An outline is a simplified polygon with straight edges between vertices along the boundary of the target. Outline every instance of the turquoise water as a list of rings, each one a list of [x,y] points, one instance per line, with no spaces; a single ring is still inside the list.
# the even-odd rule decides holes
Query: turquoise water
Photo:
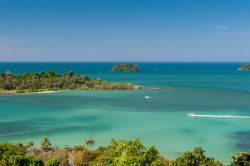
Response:
[[[0,71],[10,70],[15,73],[55,70],[63,73],[69,70],[73,70],[79,73],[89,75],[93,78],[99,77],[105,80],[131,82],[146,86],[145,90],[125,91],[77,91],[59,92],[47,94],[34,94],[0,95],[0,140],[24,141],[33,140],[38,144],[43,136],[49,137],[54,144],[60,146],[81,144],[90,136],[96,140],[96,146],[108,144],[111,138],[126,139],[141,138],[146,145],[154,145],[167,157],[173,159],[182,152],[191,149],[196,146],[203,146],[208,155],[214,156],[222,161],[229,162],[232,154],[238,151],[250,151],[250,119],[222,118],[196,118],[188,117],[186,113],[193,113],[207,115],[231,115],[250,116],[250,72],[237,70],[239,63],[138,63],[143,71],[139,73],[112,73],[111,68],[114,63],[0,63]]]

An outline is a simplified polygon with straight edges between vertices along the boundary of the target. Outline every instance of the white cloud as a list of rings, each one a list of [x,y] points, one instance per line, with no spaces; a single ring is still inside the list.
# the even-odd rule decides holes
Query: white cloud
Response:
[[[217,29],[224,30],[229,29],[229,26],[222,25],[218,25],[210,26],[206,25],[205,28],[212,29]]]

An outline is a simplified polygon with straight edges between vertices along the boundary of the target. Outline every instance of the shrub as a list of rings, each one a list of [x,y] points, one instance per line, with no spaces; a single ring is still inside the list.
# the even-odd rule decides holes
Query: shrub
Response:
[[[19,143],[15,144],[17,143],[5,142],[0,144],[0,165],[3,166],[9,166],[10,164],[10,159],[14,156],[24,156],[25,154],[26,149],[24,145],[23,147],[23,144]]]
[[[34,146],[34,142],[33,141],[29,141],[25,143],[26,148],[28,148]]]
[[[37,155],[37,157],[38,157],[43,160],[43,162],[47,164],[51,159],[55,159],[55,158],[61,163],[59,164],[63,166],[67,166],[69,165],[68,162],[69,164],[68,157],[68,151],[65,149],[57,148],[53,148],[52,150],[45,152],[45,151]]]
[[[52,158],[49,160],[48,161],[46,164],[46,166],[59,166],[60,164],[60,162],[58,158]]]
[[[86,149],[83,149],[79,150],[73,150],[70,154],[70,155],[72,159],[73,164],[76,166],[82,166],[89,165],[91,161],[92,161],[96,158],[97,154],[94,152],[90,151]]]
[[[148,148],[144,147],[139,139],[137,139],[133,141],[120,141],[112,140],[111,145],[107,148],[103,150],[103,151],[97,159],[98,160],[100,164],[104,165],[115,166],[124,165],[129,166],[136,165],[147,166],[152,165],[159,166],[163,166],[164,164],[159,155],[159,152],[153,146]]]
[[[194,148],[193,151],[190,151],[183,153],[183,155],[179,157],[174,161],[170,164],[173,166],[223,166],[219,161],[215,161],[215,159],[214,158],[206,157],[204,153],[205,151],[200,147],[196,147],[198,148]]]
[[[13,156],[11,159],[11,166],[44,166],[44,164],[42,160],[41,159],[30,156]]]
[[[238,165],[241,166],[250,166],[250,154],[245,152],[240,152],[236,154],[236,155],[231,158],[233,158],[233,162]]]

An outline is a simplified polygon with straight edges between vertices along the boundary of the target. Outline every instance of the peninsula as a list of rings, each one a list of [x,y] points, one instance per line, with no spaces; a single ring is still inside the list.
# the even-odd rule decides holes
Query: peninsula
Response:
[[[131,64],[117,64],[113,66],[112,69],[113,72],[138,72],[142,70],[137,66],[138,65]]]
[[[33,73],[29,73],[14,75],[9,70],[4,73],[0,74],[0,94],[10,94],[23,93],[44,92],[64,90],[125,90],[142,89],[142,86],[138,86],[131,83],[121,83],[109,82],[104,80],[98,79],[94,80],[87,76],[77,74],[72,71],[66,72],[68,73],[62,75],[58,73],[53,71],[45,72]]]

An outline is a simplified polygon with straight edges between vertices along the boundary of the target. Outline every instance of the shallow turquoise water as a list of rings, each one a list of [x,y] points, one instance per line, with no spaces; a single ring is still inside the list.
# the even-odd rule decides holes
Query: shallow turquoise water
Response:
[[[232,154],[239,150],[250,151],[250,119],[216,118],[188,118],[187,113],[218,115],[241,115],[250,116],[250,72],[236,71],[240,64],[226,63],[139,63],[143,71],[139,73],[114,73],[110,71],[113,63],[0,63],[0,71],[10,70],[15,73],[55,70],[63,73],[70,70],[89,75],[93,78],[99,77],[113,81],[127,81],[148,86],[145,90],[131,91],[77,91],[59,92],[48,94],[34,94],[0,95],[0,141],[8,140],[19,141],[34,140],[38,144],[41,137],[48,136],[56,146],[83,144],[84,139],[90,136],[94,138],[97,146],[108,144],[111,138],[126,139],[141,138],[146,145],[154,145],[165,155],[172,159],[184,151],[189,150],[196,146],[203,146],[209,155],[214,156],[222,161],[229,162]],[[147,100],[145,96],[151,96]]]

